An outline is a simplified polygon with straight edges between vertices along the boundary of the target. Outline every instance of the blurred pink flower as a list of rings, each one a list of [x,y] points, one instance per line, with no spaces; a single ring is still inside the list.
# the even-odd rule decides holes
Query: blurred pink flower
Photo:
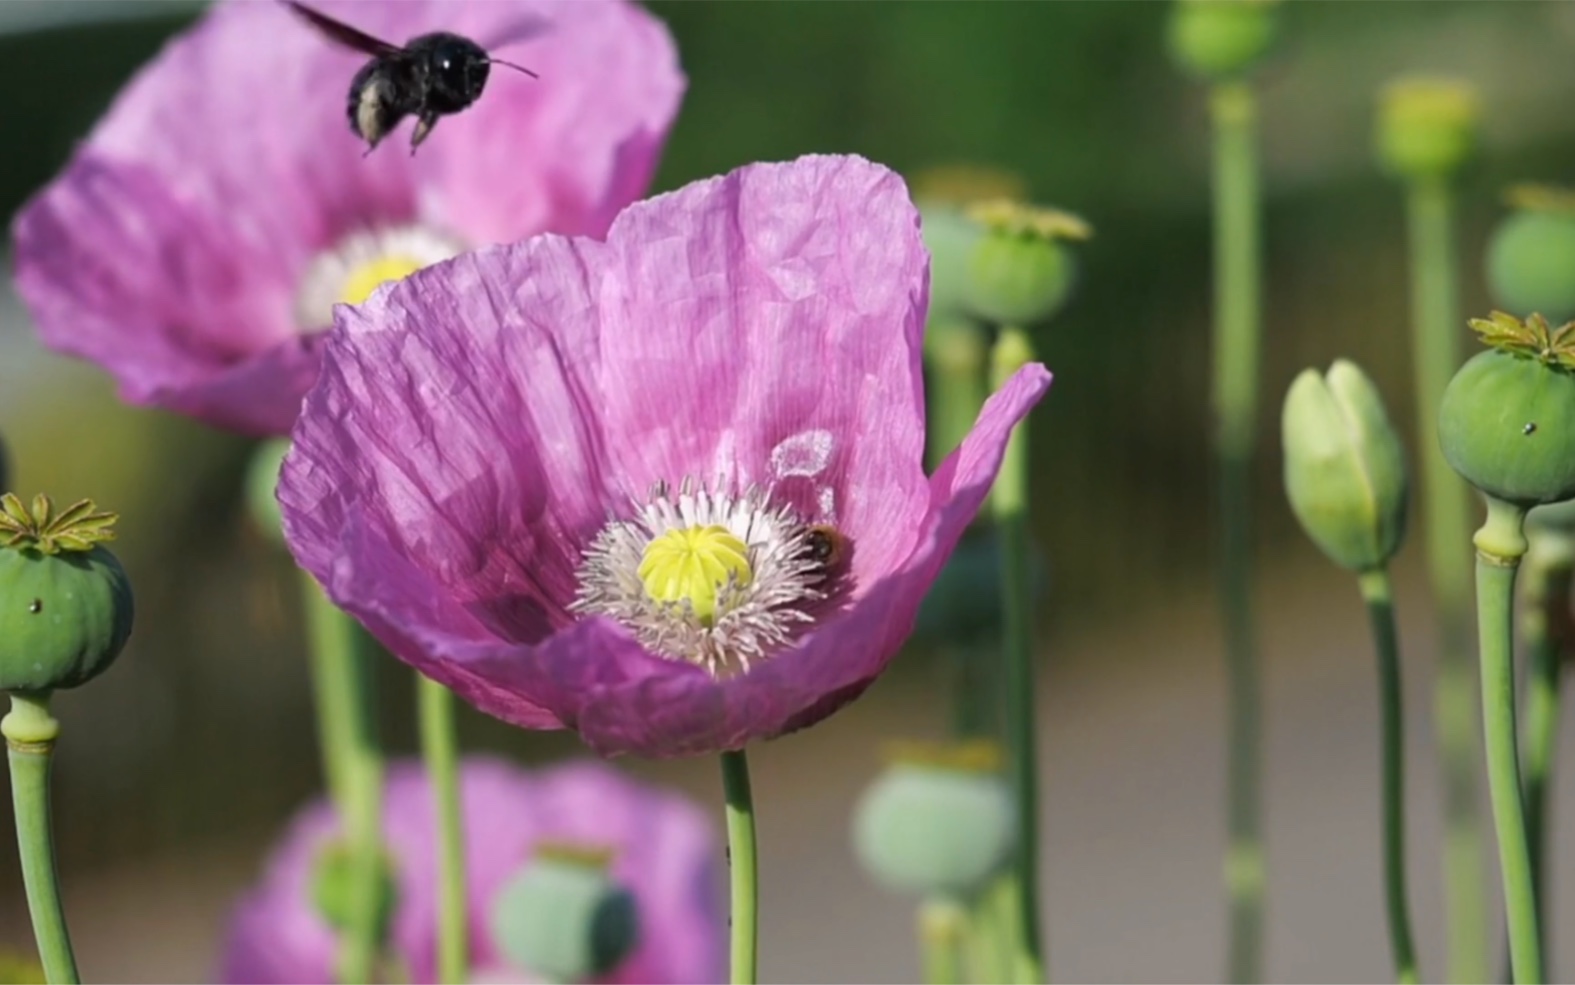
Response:
[[[622,207],[644,193],[686,85],[668,32],[640,7],[617,0],[406,0],[402,2],[322,2],[323,12],[395,44],[438,28],[464,34],[486,46],[524,35],[528,26],[548,21],[547,31],[502,47],[500,56],[527,63],[541,78],[496,71],[475,106],[442,120],[415,157],[406,150],[410,121],[369,156],[346,120],[346,92],[364,56],[330,41],[280,3],[226,0],[177,38],[132,80],[62,173],[19,213],[13,228],[17,286],[49,347],[98,362],[116,377],[125,401],[180,411],[225,428],[260,435],[286,435],[316,374],[321,340],[337,301],[360,301],[375,284],[469,248],[550,231],[599,236]]]
[[[920,347],[929,269],[914,207],[895,173],[857,157],[824,156],[747,167],[629,207],[602,242],[551,235],[463,255],[377,292],[365,305],[339,308],[319,385],[307,399],[278,487],[287,540],[298,561],[397,655],[491,714],[525,728],[573,728],[599,752],[683,755],[735,748],[817,722],[860,694],[881,673],[912,629],[919,602],[987,494],[1011,430],[1049,386],[1044,366],[1026,366],[985,405],[974,432],[929,479],[922,470],[925,429]],[[712,614],[651,597],[637,572],[645,546],[674,530],[725,527],[749,577],[720,593]],[[850,545],[846,564],[829,580],[804,558],[811,524],[832,523]]]
[[[609,873],[635,896],[642,930],[635,950],[601,982],[692,983],[722,981],[725,926],[720,889],[720,847],[709,819],[699,808],[677,794],[631,780],[612,767],[590,760],[528,772],[493,759],[470,757],[461,764],[461,800],[465,827],[473,981],[533,981],[527,970],[509,967],[490,937],[489,912],[496,895],[545,842],[615,850]],[[316,860],[337,829],[332,809],[324,799],[302,809],[269,859],[263,879],[238,903],[224,947],[219,980],[229,983],[317,983],[335,981],[336,938],[314,907],[311,888]],[[414,762],[393,764],[388,773],[384,807],[384,835],[396,868],[398,895],[391,933],[393,954],[414,983],[435,982],[437,871],[432,795],[423,768]]]

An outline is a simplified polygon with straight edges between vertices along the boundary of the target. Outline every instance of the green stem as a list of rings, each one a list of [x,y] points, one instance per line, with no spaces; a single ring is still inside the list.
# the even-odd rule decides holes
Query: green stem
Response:
[[[371,651],[355,622],[331,603],[311,577],[303,572],[319,706],[319,721],[330,790],[347,839],[355,855],[356,887],[351,925],[341,950],[340,973],[342,980],[353,985],[371,981],[381,946],[380,934],[382,767],[375,713],[375,685]]]
[[[928,985],[960,985],[966,981],[963,966],[963,945],[967,931],[967,918],[965,908],[950,899],[932,899],[922,902],[919,911],[919,931],[924,968],[924,982]]]
[[[1032,592],[1028,547],[1028,429],[1026,421],[1017,425],[1010,437],[992,493],[992,506],[1002,557],[1003,627],[1006,661],[1006,721],[1014,792],[1018,815],[1018,843],[1015,868],[1017,941],[1016,980],[1021,983],[1040,983],[1046,980],[1046,964],[1040,919],[1038,822],[1039,808],[1035,706],[1036,691],[1032,639]],[[1032,343],[1021,329],[1003,327],[992,357],[992,375],[998,384],[1014,370],[1032,360]]]
[[[1213,393],[1218,481],[1216,497],[1220,544],[1220,598],[1223,611],[1228,689],[1228,848],[1224,872],[1230,902],[1229,977],[1235,983],[1261,980],[1265,879],[1261,824],[1261,727],[1259,670],[1255,650],[1251,572],[1250,471],[1258,397],[1257,388],[1260,339],[1260,202],[1255,141],[1255,98],[1247,82],[1218,83],[1210,94],[1214,134],[1214,228],[1215,298]]]
[[[1486,981],[1488,958],[1484,839],[1477,760],[1480,732],[1472,659],[1470,552],[1462,541],[1471,524],[1471,490],[1446,462],[1436,435],[1437,413],[1447,384],[1463,360],[1463,322],[1458,311],[1457,259],[1450,187],[1443,179],[1410,182],[1407,187],[1414,384],[1422,463],[1421,504],[1426,537],[1426,555],[1439,639],[1435,685],[1435,728],[1443,775],[1446,838],[1445,871],[1449,979],[1453,982]]]
[[[1402,985],[1419,981],[1406,889],[1404,783],[1403,704],[1398,644],[1389,574],[1382,568],[1359,575],[1359,586],[1368,609],[1379,669],[1382,743],[1382,771],[1386,900],[1396,979]]]
[[[454,696],[445,686],[418,674],[419,727],[422,751],[434,801],[439,851],[438,958],[439,981],[451,985],[462,985],[469,980],[467,965],[468,931],[464,833],[462,825]]]
[[[40,959],[49,985],[79,982],[79,977],[59,892],[52,832],[49,780],[52,754],[60,726],[50,712],[50,693],[11,693],[11,711],[0,720],[0,732],[6,737],[16,830],[26,896]]]
[[[730,922],[731,945],[730,949],[732,985],[752,985],[757,979],[758,892],[756,838],[753,802],[746,752],[740,750],[722,752],[721,758],[729,849],[731,911]]]
[[[1530,658],[1527,686],[1527,706],[1522,739],[1526,822],[1539,921],[1539,935],[1547,940],[1547,839],[1550,790],[1558,738],[1562,665],[1572,635],[1570,597],[1575,578],[1575,554],[1568,533],[1532,529],[1528,531],[1529,549],[1525,564],[1526,600],[1522,622],[1522,636]]]
[[[1526,548],[1523,508],[1489,496],[1487,519],[1474,538],[1477,549],[1476,573],[1483,718],[1490,794],[1498,840],[1514,982],[1518,985],[1543,981],[1536,901],[1519,772],[1515,712],[1515,685],[1512,651],[1514,586],[1518,566]]]

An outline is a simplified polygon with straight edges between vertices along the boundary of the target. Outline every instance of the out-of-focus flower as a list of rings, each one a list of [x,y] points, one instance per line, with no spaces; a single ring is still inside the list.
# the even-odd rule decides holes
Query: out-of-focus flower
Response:
[[[1010,429],[1046,392],[1050,374],[1030,364],[986,403],[976,428],[930,478],[923,473],[925,426],[920,352],[928,270],[916,212],[896,174],[860,158],[829,156],[750,166],[628,208],[603,242],[554,236],[472,253],[419,273],[338,314],[321,382],[308,399],[279,483],[287,540],[298,561],[399,656],[489,713],[525,728],[572,728],[600,752],[679,756],[733,748],[815,723],[858,696],[882,671],[912,629],[919,602],[990,488]]]
[[[541,79],[497,71],[476,105],[443,121],[414,157],[395,138],[369,156],[346,120],[346,91],[364,56],[328,40],[282,4],[232,1],[218,4],[136,76],[60,175],[20,212],[13,229],[18,288],[49,347],[99,362],[115,376],[125,401],[180,411],[225,428],[261,435],[286,435],[317,372],[321,340],[337,302],[359,303],[378,285],[471,247],[513,240],[544,230],[600,236],[618,211],[646,188],[685,86],[669,33],[640,7],[617,0],[374,3],[323,1],[322,11],[392,43],[438,29],[461,33],[529,65]],[[509,44],[545,20],[548,30]]]
[[[532,863],[538,848],[559,851],[569,845],[610,854],[608,875],[633,895],[641,927],[638,943],[625,959],[597,981],[652,983],[712,982],[722,980],[725,927],[720,890],[719,847],[712,825],[699,808],[678,795],[628,779],[606,764],[586,761],[528,773],[497,760],[471,757],[461,765],[461,799],[465,830],[471,964],[475,981],[522,982],[541,980],[531,970],[511,966],[490,934],[491,910],[508,882]],[[331,805],[319,800],[300,812],[268,862],[263,880],[238,904],[222,958],[221,980],[232,983],[324,982],[334,980],[336,936],[313,905],[313,882],[321,854],[333,844],[336,825]],[[395,763],[389,772],[384,807],[384,832],[398,888],[386,971],[414,983],[434,982],[438,896],[437,850],[432,795],[424,770],[416,763]]]

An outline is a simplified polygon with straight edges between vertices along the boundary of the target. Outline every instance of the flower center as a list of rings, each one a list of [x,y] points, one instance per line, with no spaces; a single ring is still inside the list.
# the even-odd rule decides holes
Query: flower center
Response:
[[[579,570],[579,591],[569,610],[578,614],[609,616],[630,628],[642,644],[660,656],[697,664],[719,678],[743,672],[791,642],[794,635],[813,622],[819,603],[842,590],[838,571],[845,553],[825,551],[826,524],[809,524],[789,508],[770,504],[767,494],[753,487],[740,497],[710,493],[687,482],[674,495],[665,484],[658,484],[644,503],[637,503],[634,519],[611,521],[590,543]]]
[[[412,225],[354,232],[313,260],[302,280],[297,299],[297,319],[302,332],[324,331],[332,325],[332,313],[335,303],[361,304],[383,283],[399,280],[425,267],[457,255],[464,247],[450,237],[427,227]]]

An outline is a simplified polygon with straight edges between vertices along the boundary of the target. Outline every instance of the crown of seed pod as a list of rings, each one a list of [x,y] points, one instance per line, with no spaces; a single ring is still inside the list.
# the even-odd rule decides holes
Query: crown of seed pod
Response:
[[[57,512],[48,496],[36,496],[30,509],[12,493],[0,497],[0,691],[46,692],[79,686],[106,670],[120,653],[131,633],[134,611],[131,587],[118,559],[101,544],[114,538],[115,513],[97,512],[91,501],[84,500]]]
[[[1575,317],[1575,191],[1544,185],[1522,185],[1511,188],[1505,196],[1512,211],[1501,220],[1491,237],[1486,254],[1487,283],[1498,306],[1523,317],[1537,312],[1556,323]]]
[[[1377,151],[1381,164],[1394,173],[1408,179],[1421,179],[1448,175],[1462,167],[1476,150],[1481,106],[1475,88],[1466,83],[1454,79],[1417,77],[1398,80],[1385,87],[1379,98],[1376,134]]]
[[[1446,459],[1470,484],[1498,499],[1527,508],[1575,497],[1575,321],[1553,330],[1539,313],[1524,320],[1496,311],[1489,319],[1473,319],[1470,323],[1490,350],[1474,356],[1457,372],[1444,392],[1439,421],[1439,440]]]

